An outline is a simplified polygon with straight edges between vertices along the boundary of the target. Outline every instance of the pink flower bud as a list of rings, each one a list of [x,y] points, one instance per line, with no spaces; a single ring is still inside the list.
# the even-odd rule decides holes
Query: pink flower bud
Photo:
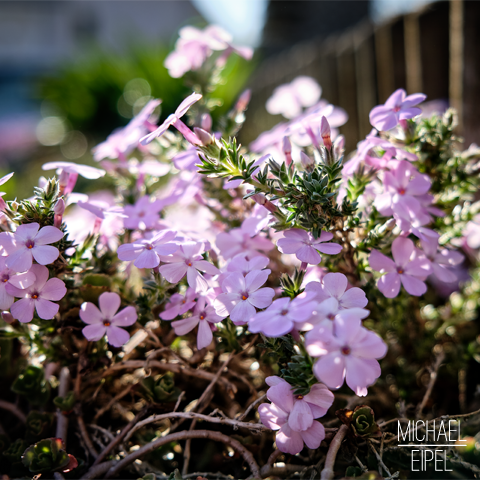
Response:
[[[69,174],[67,171],[63,170],[62,170],[59,177],[59,185],[60,193],[63,193],[68,183],[69,178]]]
[[[251,97],[251,90],[247,88],[240,96],[235,106],[235,110],[242,112],[246,110],[250,101]]]
[[[263,193],[258,193],[251,196],[251,199],[258,204],[263,206],[268,201]]]
[[[288,137],[284,136],[283,139],[282,147],[286,158],[286,162],[287,166],[290,166],[292,162],[292,157],[291,153],[292,149],[291,143]]]
[[[212,127],[212,120],[211,116],[207,113],[206,113],[202,115],[201,120],[201,128],[206,131],[209,132],[211,131]]]
[[[6,323],[11,324],[15,321],[14,317],[13,316],[10,312],[6,311],[3,311],[1,314],[2,318]]]
[[[307,170],[311,169],[314,165],[314,161],[307,155],[302,151],[301,150],[300,155],[301,163],[305,170]]]
[[[324,118],[324,115],[321,119],[320,131],[323,141],[324,144],[327,149],[331,149],[332,148],[331,135],[331,131],[330,126],[325,116]]]
[[[345,137],[342,135],[340,135],[335,139],[334,144],[334,149],[337,156],[341,156],[339,155],[344,151],[345,145]]]
[[[194,127],[194,132],[197,137],[201,142],[203,146],[211,145],[215,142],[215,138],[202,128]]]
[[[4,201],[3,197],[0,196],[0,211],[4,211],[5,210],[7,206],[5,201]]]
[[[63,199],[64,198],[60,198],[55,205],[54,209],[54,213],[57,215],[63,215],[63,214],[65,210],[65,203]]]

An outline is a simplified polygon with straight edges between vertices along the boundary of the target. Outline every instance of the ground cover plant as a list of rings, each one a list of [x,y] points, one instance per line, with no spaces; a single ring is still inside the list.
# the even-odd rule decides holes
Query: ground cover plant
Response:
[[[321,98],[321,87],[310,77],[300,77],[276,89],[265,107],[271,114],[283,114],[285,120],[247,146],[236,138],[248,113],[249,91],[242,93],[231,111],[213,123],[211,113],[219,104],[213,93],[230,54],[251,58],[251,50],[234,45],[226,32],[214,26],[203,29],[183,27],[174,50],[164,61],[172,77],[182,77],[192,93],[158,126],[159,99],[151,98],[128,125],[115,131],[92,151],[98,168],[60,160],[42,165],[45,172],[31,198],[1,201],[0,266],[1,331],[0,470],[4,478],[278,478],[431,478],[432,471],[412,472],[411,450],[398,447],[397,424],[411,420],[449,420],[462,423],[463,447],[452,443],[446,450],[445,463],[452,472],[436,472],[437,478],[471,478],[480,474],[479,391],[480,332],[479,328],[480,150],[475,144],[466,148],[455,132],[457,116],[453,110],[429,115],[421,110],[426,95],[398,90],[369,114],[372,130],[354,152],[344,152],[344,139],[337,131],[348,119],[344,111]],[[111,187],[88,195],[74,192],[78,177]]]

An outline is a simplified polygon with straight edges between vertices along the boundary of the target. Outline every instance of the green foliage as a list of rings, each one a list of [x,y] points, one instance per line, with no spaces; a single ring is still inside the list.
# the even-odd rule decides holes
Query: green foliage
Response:
[[[175,402],[178,398],[181,392],[179,388],[175,386],[175,378],[173,373],[169,372],[164,375],[155,378],[151,376],[144,378],[141,382],[141,392],[145,397],[148,400],[153,403],[158,403]]]
[[[63,412],[67,413],[72,411],[74,406],[76,402],[76,397],[74,391],[69,391],[65,397],[58,396],[53,399],[53,403]]]
[[[52,473],[57,471],[64,472],[74,469],[77,465],[75,458],[67,454],[62,440],[57,438],[51,438],[42,440],[26,449],[23,455],[22,462],[32,473]]]
[[[360,406],[357,406],[351,414],[350,419],[350,425],[356,436],[363,438],[367,438],[381,435],[380,434],[380,430],[375,420],[375,415],[373,410],[371,407],[364,405]]]
[[[296,269],[291,277],[285,273],[280,278],[280,283],[282,287],[284,296],[289,296],[292,300],[297,296],[304,291],[302,285],[305,275],[305,270]]]
[[[12,385],[12,391],[23,396],[27,397],[30,402],[35,405],[42,405],[48,401],[50,394],[50,388],[47,382],[45,381],[44,372],[42,368],[29,365],[24,372],[19,375]]]
[[[27,442],[32,442],[44,437],[48,436],[50,428],[53,424],[53,415],[48,413],[44,413],[34,410],[28,413],[26,424],[26,431],[25,438]]]

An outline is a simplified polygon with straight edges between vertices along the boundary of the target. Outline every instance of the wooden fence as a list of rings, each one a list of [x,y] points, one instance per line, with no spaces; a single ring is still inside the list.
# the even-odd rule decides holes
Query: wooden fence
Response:
[[[265,103],[277,85],[290,81],[298,75],[309,75],[317,79],[323,90],[322,97],[343,108],[349,113],[349,121],[341,130],[346,137],[348,150],[354,149],[357,142],[371,130],[368,118],[369,111],[376,105],[384,102],[396,88],[405,88],[409,93],[424,92],[430,100],[445,99],[459,111],[459,132],[465,139],[466,146],[475,141],[480,142],[480,1],[451,0],[433,3],[418,11],[395,18],[381,25],[365,23],[332,38],[314,40],[300,44],[281,54],[264,61],[251,79],[252,99],[248,114],[249,119],[242,134],[243,142],[253,140],[259,132],[266,130],[282,119],[278,116],[273,117],[266,112]]]

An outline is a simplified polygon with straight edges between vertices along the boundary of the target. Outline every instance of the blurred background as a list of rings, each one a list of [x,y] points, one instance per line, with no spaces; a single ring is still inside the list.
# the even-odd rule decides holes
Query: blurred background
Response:
[[[202,27],[209,23],[219,24],[232,34],[236,44],[253,46],[257,50],[251,63],[232,55],[225,71],[225,84],[217,88],[216,95],[223,102],[215,114],[224,114],[244,88],[252,88],[252,99],[241,139],[245,144],[282,119],[266,113],[265,103],[275,87],[301,74],[313,76],[323,87],[323,97],[347,110],[350,121],[341,129],[347,138],[347,149],[354,149],[357,142],[371,130],[367,115],[373,106],[384,102],[396,88],[406,88],[408,93],[422,92],[428,95],[431,110],[444,110],[449,104],[459,110],[459,130],[468,144],[480,136],[480,29],[480,2],[457,0],[431,2],[424,0],[335,0],[313,1],[236,0],[107,1],[0,1],[0,175],[13,170],[19,174],[7,186],[7,199],[12,199],[11,192],[27,196],[31,193],[23,188],[37,182],[41,164],[48,160],[66,160],[92,164],[90,150],[114,129],[125,124],[151,97],[162,98],[162,118],[172,112],[188,92],[180,79],[171,79],[163,65],[164,58],[173,47],[180,27],[189,24]]]

